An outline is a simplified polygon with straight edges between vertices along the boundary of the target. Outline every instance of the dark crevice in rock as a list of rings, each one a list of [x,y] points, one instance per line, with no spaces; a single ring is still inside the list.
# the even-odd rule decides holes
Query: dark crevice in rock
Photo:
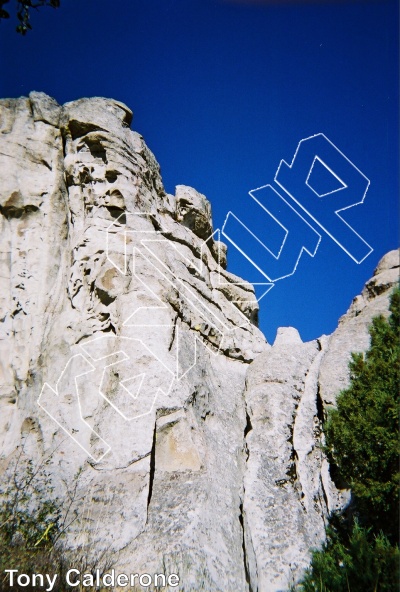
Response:
[[[196,278],[202,280],[200,281],[204,281],[204,280],[200,275],[196,268],[191,266],[188,263],[187,269],[190,274]]]
[[[92,336],[92,334],[90,333],[86,333],[80,337],[75,341],[75,345],[78,345],[82,340],[91,338]]]
[[[27,106],[28,104],[30,118],[33,120],[35,120],[34,102],[29,98],[31,97],[27,97]],[[1,4],[5,3],[9,0],[6,0],[6,2],[1,2]]]
[[[150,221],[152,224],[154,229],[158,232],[162,230],[162,228],[159,222],[155,216],[150,214],[149,217]]]
[[[244,356],[242,355],[232,355],[232,350],[228,349],[227,349],[223,351],[224,355],[230,359],[237,361],[239,361],[245,364],[249,364],[253,361],[252,360],[244,358]]]
[[[138,463],[149,456],[150,453],[147,453],[143,455],[140,455],[133,460],[124,465],[120,465],[114,468],[118,471],[121,471]],[[103,471],[108,471],[110,470],[109,466],[105,465],[106,466],[101,466],[98,462],[93,459],[89,459],[87,462],[93,469],[100,472]]]
[[[65,158],[67,153],[67,130],[63,127],[60,128],[60,129],[62,145],[62,152],[63,158]]]
[[[175,338],[176,331],[176,327],[179,316],[179,313],[177,313],[175,318],[174,321],[171,334],[171,338],[170,343],[168,349],[168,351],[171,351]],[[182,321],[182,318],[181,319]]]
[[[297,462],[298,456],[293,444],[294,426],[294,422],[292,425],[288,424],[289,432],[290,434],[288,439],[287,437],[287,441],[291,446],[291,450],[289,458],[289,462],[286,474],[288,478],[287,480],[278,480],[281,481],[288,481],[293,484],[298,480],[297,469]],[[279,486],[281,483],[276,482]]]
[[[10,316],[13,320],[18,314],[22,312],[26,317],[27,313],[19,306],[19,307],[13,311],[10,315]]]
[[[79,121],[72,119],[69,122],[68,127],[71,134],[72,139],[74,140],[87,134],[91,132],[106,132],[106,130],[96,125],[86,122]]]
[[[110,183],[115,183],[117,180],[119,174],[121,174],[117,171],[113,170],[108,170],[107,172],[106,170],[105,176],[106,180]]]
[[[297,459],[297,454],[295,450],[293,450],[291,455],[290,458],[290,463],[286,472],[286,476],[287,475],[289,479],[287,480],[292,484],[296,482],[298,476],[297,475],[297,467],[296,463]]]
[[[326,508],[329,508],[329,504],[328,499],[323,482],[321,475],[320,476],[320,483],[322,492],[325,505]],[[322,505],[320,501],[320,503],[322,509]]]
[[[283,487],[287,482],[287,480],[285,479],[277,479],[279,480],[275,480],[275,485],[277,485],[279,487]]]
[[[234,357],[229,355],[230,351],[228,350],[220,351],[219,346],[209,339],[209,336],[199,331],[198,334],[208,345],[213,351],[220,352],[227,356],[233,359],[242,361],[247,363],[247,361],[238,356]],[[179,304],[169,299],[169,304],[176,313],[183,323],[191,330],[194,330],[190,323],[191,320],[185,319],[179,307]],[[208,326],[206,324],[206,329]]]
[[[259,309],[254,309],[251,313],[249,317],[250,322],[256,327],[258,328],[259,326]]]
[[[291,446],[292,450],[292,455],[294,450],[293,443],[293,438],[294,428],[294,424],[287,424],[287,426],[289,430],[289,438],[288,436],[287,441]]]
[[[26,146],[20,145],[23,150],[24,148],[25,152],[25,159],[31,161],[35,164],[44,166],[50,170],[51,172],[52,170],[52,165],[43,158],[41,158],[33,152],[29,150]],[[13,159],[17,158],[11,154],[8,154],[0,153],[10,158],[15,158]]]
[[[89,167],[85,167],[80,171],[79,172],[79,183],[82,188],[85,184],[90,184],[93,180],[93,178],[91,172],[88,168]],[[74,179],[72,178],[70,183],[70,185],[74,184]]]
[[[320,384],[318,380],[317,387],[317,394],[316,398],[317,412],[317,416],[321,426],[321,428],[323,428],[325,420],[323,403],[320,390]]]
[[[156,439],[156,422],[154,425],[153,439],[151,451],[150,456],[149,479],[149,486],[147,504],[147,509],[149,509],[152,497],[154,480],[155,472],[155,461]]]
[[[251,430],[253,429],[250,417],[247,411],[246,412],[246,424],[244,432],[244,436],[246,439],[246,437]]]
[[[245,535],[245,531],[243,511],[243,503],[240,503],[239,510],[240,508],[239,518],[242,534],[242,543],[243,557],[245,577],[249,592],[255,592],[252,587],[251,583],[250,574],[246,549]]]
[[[101,312],[99,315],[100,320],[103,322],[107,321],[110,317],[110,313]]]
[[[0,213],[7,219],[21,218],[23,216],[30,213],[38,211],[40,208],[34,205],[18,206],[11,205],[9,206],[0,206]]]
[[[369,301],[380,295],[389,289],[391,285],[390,283],[376,283],[376,281],[374,277],[373,280],[366,284],[365,288],[367,292],[368,297]]]
[[[173,406],[171,407],[161,407],[156,410],[156,419],[159,419],[166,416],[171,415],[178,411],[182,409],[182,407],[180,406]]]
[[[98,158],[102,160],[106,164],[108,163],[106,151],[100,139],[96,137],[94,138],[90,137],[86,137],[85,142],[88,147],[91,154],[93,158]]]
[[[106,306],[108,306],[114,302],[116,298],[116,296],[111,296],[107,291],[103,290],[97,286],[96,285],[95,291],[97,296],[102,303]]]
[[[329,470],[330,476],[336,488],[340,490],[349,489],[350,487],[349,483],[345,481],[340,472],[340,471],[331,454],[327,453],[327,458],[329,465]]]
[[[50,163],[49,163],[45,160],[44,159],[40,159],[39,165],[40,164],[44,166],[50,170],[51,171],[52,171],[52,167]]]
[[[118,221],[120,224],[124,224],[125,225],[127,221],[126,219],[126,215],[125,210],[116,206],[105,206],[108,211],[113,219]]]
[[[247,436],[252,430],[253,429],[250,417],[246,409],[246,423],[244,431],[244,450],[246,457],[246,462],[248,461],[250,454],[249,448],[248,447],[246,438]]]

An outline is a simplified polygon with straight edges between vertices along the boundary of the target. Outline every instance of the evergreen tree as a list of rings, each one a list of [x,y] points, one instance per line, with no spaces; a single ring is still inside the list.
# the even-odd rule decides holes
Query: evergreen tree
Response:
[[[338,395],[337,408],[329,413],[325,428],[327,453],[351,488],[353,501],[347,516],[332,516],[327,533],[327,540],[322,549],[313,553],[311,566],[302,584],[304,592],[393,592],[399,590],[399,564],[400,556],[397,544],[399,525],[399,437],[398,426],[400,375],[400,289],[396,288],[392,295],[390,306],[391,315],[387,320],[382,316],[374,318],[370,328],[371,344],[366,354],[353,354],[350,365],[351,381],[349,388]]]

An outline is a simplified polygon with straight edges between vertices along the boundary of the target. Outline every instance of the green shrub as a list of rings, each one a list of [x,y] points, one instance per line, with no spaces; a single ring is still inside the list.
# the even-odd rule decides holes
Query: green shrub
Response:
[[[58,500],[46,499],[52,492],[49,477],[46,471],[46,461],[34,467],[31,459],[26,458],[22,446],[15,462],[10,464],[6,473],[3,485],[0,490],[0,591],[9,590],[9,585],[4,573],[5,569],[16,569],[24,573],[58,573],[63,570],[63,561],[60,546],[57,544],[62,534],[63,517]],[[13,590],[18,590],[19,586],[13,586]]]
[[[54,592],[66,592],[72,590],[79,592],[87,589],[80,585],[74,588],[66,584],[64,576],[67,570],[72,567],[77,569],[82,573],[93,573],[96,568],[103,574],[111,568],[116,560],[117,554],[109,548],[98,548],[89,531],[86,542],[72,549],[67,546],[64,536],[78,517],[77,507],[82,508],[84,498],[77,495],[80,472],[75,475],[71,489],[67,490],[63,500],[54,497],[49,465],[52,454],[34,466],[32,460],[25,454],[23,442],[14,460],[9,463],[0,485],[0,592],[12,590],[28,590],[16,584],[10,589],[8,576],[4,570],[17,569],[20,573],[31,574],[58,574],[54,588]]]
[[[302,591],[307,592],[393,592],[398,591],[399,579],[399,567],[400,555],[398,547],[391,545],[388,539],[382,533],[375,535],[358,524],[355,519],[350,532],[350,536],[346,536],[345,529],[335,528],[330,527],[327,532],[327,539],[322,550],[314,551],[311,566],[302,583]]]
[[[378,532],[382,530],[392,543],[397,540],[399,528],[399,433],[398,428],[400,369],[400,341],[399,336],[400,290],[396,289],[392,296],[390,305],[391,315],[388,320],[381,317],[374,318],[370,329],[371,341],[370,347],[366,354],[353,354],[353,359],[350,364],[351,376],[351,386],[341,393],[337,400],[337,408],[330,413],[325,428],[327,449],[339,469],[342,476],[350,485],[361,524]]]
[[[346,515],[331,517],[327,533],[327,539],[322,549],[313,552],[311,565],[301,585],[303,592],[396,592],[399,588],[399,564],[400,558],[398,546],[399,518],[399,432],[398,428],[400,379],[400,290],[397,286],[392,295],[390,306],[391,315],[387,320],[381,316],[374,319],[370,328],[371,344],[366,354],[353,354],[350,365],[351,381],[349,388],[338,395],[337,408],[330,412],[325,426],[326,442],[326,452],[352,490],[352,503]]]

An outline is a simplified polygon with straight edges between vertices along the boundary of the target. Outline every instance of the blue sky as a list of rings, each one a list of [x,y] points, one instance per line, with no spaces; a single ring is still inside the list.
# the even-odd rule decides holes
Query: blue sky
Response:
[[[346,211],[346,220],[374,250],[362,263],[357,264],[324,232],[314,257],[304,254],[294,275],[279,281],[261,301],[260,326],[272,342],[278,326],[297,326],[304,341],[332,331],[385,252],[399,245],[398,108],[399,69],[398,2],[390,0],[367,0],[330,2],[213,0],[62,0],[60,10],[43,9],[32,17],[33,29],[24,39],[14,33],[13,22],[0,23],[1,76],[0,96],[13,98],[37,90],[47,92],[61,103],[85,96],[107,96],[126,102],[134,111],[133,128],[141,133],[159,161],[166,190],[173,193],[176,184],[190,184],[212,201],[214,228],[222,227],[228,211],[233,210],[239,218],[250,214],[249,190],[273,183],[280,160],[291,162],[300,140],[322,132],[371,182],[363,204]],[[231,271],[256,282],[265,279],[231,247],[228,251]],[[276,226],[276,233],[263,211],[252,227],[257,236],[274,245],[283,232]]]

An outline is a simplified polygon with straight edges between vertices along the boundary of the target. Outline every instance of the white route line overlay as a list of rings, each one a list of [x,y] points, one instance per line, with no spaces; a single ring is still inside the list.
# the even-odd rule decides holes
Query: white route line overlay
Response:
[[[322,133],[318,133],[303,139],[299,142],[290,165],[282,159],[274,176],[274,180],[302,209],[314,222],[320,226],[329,237],[354,261],[358,264],[362,263],[374,250],[343,218],[339,213],[363,203],[370,185],[370,181],[354,163],[348,159],[346,155]],[[305,141],[306,141],[318,136],[322,136],[368,183],[361,200],[343,208],[333,211],[347,227],[369,248],[369,252],[358,262],[349,251],[338,242],[338,241],[289,191],[276,179],[283,163],[290,168],[292,168],[301,145]],[[320,159],[318,159],[338,180],[344,186],[322,195],[320,195],[307,183],[310,189],[319,197],[325,196],[347,188],[347,185]],[[315,162],[315,157],[307,179],[308,180]]]
[[[313,162],[306,180],[306,185],[319,197],[324,197],[342,190],[348,187],[348,185],[318,156],[315,156]],[[309,183],[310,178],[312,174],[316,161],[320,162],[322,166],[324,166],[331,174],[333,176],[337,179],[341,186],[327,193],[319,194]],[[277,172],[278,174],[279,166]],[[292,162],[293,164],[293,159]]]
[[[222,230],[223,236],[250,262],[271,284],[258,284],[261,285],[270,285],[269,289],[257,300],[259,301],[274,287],[275,283],[283,279],[291,276],[296,272],[299,262],[304,251],[308,253],[313,258],[316,254],[322,237],[280,194],[269,184],[250,190],[249,194],[263,210],[279,224],[285,232],[285,236],[277,255],[270,250],[237,216],[230,211],[227,215]],[[290,231],[282,224],[275,217],[264,204],[260,203],[252,193],[268,187],[273,190],[285,204],[286,203],[288,207],[320,238],[313,252],[306,247],[302,246],[294,267],[291,272],[278,278],[271,279],[266,272],[259,267],[229,236],[224,230],[230,215],[237,220],[256,241],[268,251],[275,260],[279,260],[281,254]]]
[[[105,441],[99,435],[89,424],[83,417],[77,381],[77,378],[93,372],[96,368],[81,354],[75,354],[67,362],[57,381],[54,390],[46,381],[36,402],[52,420],[87,454],[94,460],[98,462],[111,450],[111,446]],[[69,430],[45,407],[41,401],[45,396],[45,389],[50,389],[55,397],[59,398],[60,395],[58,386],[64,375],[68,367],[74,359],[78,359],[79,358],[83,359],[92,369],[74,376],[75,387],[78,404],[79,413],[81,422],[85,424],[91,434],[93,434],[104,444],[105,450],[100,456],[96,456],[93,454],[83,446],[70,430]]]
[[[274,180],[330,238],[358,264],[362,261],[374,250],[338,213],[363,203],[370,184],[369,179],[323,134],[315,134],[299,142],[290,165],[282,159],[275,174]],[[335,238],[277,179],[282,164],[292,168],[302,142],[321,135],[368,183],[361,200],[334,212],[340,219],[370,250],[361,261],[357,261]],[[208,241],[216,236],[220,239],[220,232],[269,282],[257,282],[253,285],[267,286],[267,290],[256,300],[259,301],[274,287],[275,283],[295,273],[304,250],[313,258],[318,249],[322,236],[269,184],[252,190],[248,193],[256,202],[286,233],[277,254],[273,253],[231,210],[227,214],[221,232],[218,228],[200,247],[199,268],[191,260],[189,264],[202,274],[204,264],[202,258],[203,251]],[[75,354],[69,359],[60,375],[54,389],[46,381],[36,402],[45,412],[85,453],[98,462],[111,450],[111,446],[95,431],[83,417],[77,379],[94,371],[96,367],[82,354]],[[290,232],[268,209],[256,199],[252,192],[269,187],[319,236],[318,242],[313,252],[306,248],[302,247],[293,269],[290,273],[273,280],[224,232],[229,216],[233,216],[246,230],[257,241],[278,261]],[[165,241],[161,231],[127,231],[125,227],[120,231],[116,225],[118,219],[107,228],[106,237],[106,248],[107,260],[124,276],[127,272],[127,235],[133,233],[149,233],[158,239],[143,239],[139,242],[146,250],[164,269],[164,273],[149,260],[140,249],[133,248],[134,269],[132,273],[160,304],[159,306],[139,307],[124,321],[123,326],[135,326],[135,323],[129,323],[138,310],[163,309],[168,308],[135,271],[135,256],[140,255],[171,285],[180,293],[187,292],[183,296],[189,305],[193,307],[208,324],[215,328],[215,321],[222,326],[222,333],[229,329],[192,291],[182,280],[174,276],[170,269],[155,254],[149,243]],[[95,455],[84,447],[80,441],[63,424],[59,419],[49,412],[44,403],[46,388],[55,398],[60,398],[59,385],[68,367],[76,359],[82,359],[91,369],[73,376],[81,426],[96,436],[97,442],[104,449],[101,454]],[[338,175],[320,158],[316,154],[306,180],[306,185],[320,198],[344,189],[348,187]],[[101,390],[107,369],[121,362],[129,360],[129,356],[122,350],[93,359],[84,348],[98,339],[94,339],[80,346],[92,360],[99,361],[120,353],[125,358],[104,366],[98,394],[127,421],[147,415],[152,412],[159,389],[164,392],[160,387],[157,391],[150,409],[144,413],[128,418]],[[340,187],[324,194],[318,194],[309,182],[316,161],[320,162],[340,183]],[[140,340],[127,338],[138,342],[173,375],[167,394],[171,389],[174,378],[180,380],[197,362],[197,336],[194,341],[194,363],[179,377],[179,330],[177,326],[176,339],[176,369],[173,373],[148,346]],[[124,270],[110,257],[109,237],[112,226],[116,230],[116,234],[124,237],[123,246]],[[118,382],[131,399],[137,399],[147,373],[141,373]],[[229,282],[221,280],[220,251],[218,249],[218,285],[238,284],[247,286],[248,282]],[[135,396],[124,384],[136,379],[141,379]],[[172,325],[157,325],[148,324],[136,326],[154,327],[161,326],[169,327]],[[204,313],[204,309],[216,320],[212,323]],[[187,260],[173,242],[168,242]],[[235,307],[246,323],[250,321]],[[133,215],[148,217],[148,213],[137,213]],[[213,354],[218,353],[204,344]],[[196,305],[192,299],[199,302],[201,306]],[[171,280],[166,274],[166,272],[173,276]]]
[[[78,354],[72,356],[67,362],[56,383],[55,388],[45,382],[37,399],[37,403],[54,422],[87,454],[97,463],[113,449],[83,417],[80,395],[77,379],[95,371],[96,367],[88,360],[99,361],[104,360],[121,353],[123,357],[104,366],[99,387],[97,393],[127,421],[131,421],[150,414],[153,410],[155,402],[160,391],[167,396],[172,388],[175,373],[159,359],[146,345],[142,340],[128,337],[117,337],[121,340],[140,343],[143,348],[160,363],[170,376],[168,388],[158,388],[150,407],[147,411],[128,417],[103,393],[102,387],[107,368],[131,359],[124,350],[120,349],[104,356],[94,357],[87,351],[88,346],[101,341],[109,341],[115,337],[102,336],[79,345],[86,355]],[[68,368],[76,358],[83,361],[90,369],[73,376],[75,387],[74,405],[77,405],[79,416],[79,424],[80,430],[76,429],[77,424],[69,429],[61,419],[54,414],[54,410],[50,411],[49,406],[54,405],[61,396],[59,386]],[[140,373],[118,382],[132,400],[138,400],[141,387],[147,374]],[[85,435],[91,439],[95,436],[97,441],[93,444],[93,448],[104,448],[103,452],[97,454],[83,445],[74,434],[83,429],[82,435],[85,439]],[[140,377],[140,383],[135,396],[124,384]],[[51,393],[52,399],[48,404],[44,399]]]

